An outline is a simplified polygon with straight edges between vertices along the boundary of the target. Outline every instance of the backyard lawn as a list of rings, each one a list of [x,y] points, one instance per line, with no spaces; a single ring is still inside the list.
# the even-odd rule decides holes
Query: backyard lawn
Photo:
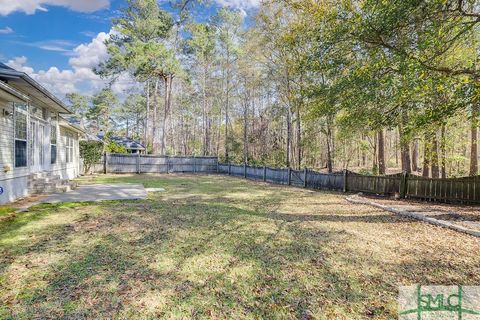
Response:
[[[142,183],[147,187],[163,187],[167,192],[152,194],[144,201],[112,202],[84,204],[43,205],[23,214],[13,215],[6,210],[0,216],[0,319],[62,318],[75,319],[233,318],[362,319],[366,318],[387,319],[396,318],[398,286],[416,284],[453,284],[480,285],[480,240],[472,237],[367,207],[348,204],[342,194],[275,186],[222,176],[164,175],[101,176],[96,182],[125,182]]]

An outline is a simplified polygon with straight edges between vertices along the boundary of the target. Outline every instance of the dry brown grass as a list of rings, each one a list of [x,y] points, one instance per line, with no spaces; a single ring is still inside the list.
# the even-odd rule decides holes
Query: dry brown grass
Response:
[[[0,223],[0,318],[168,318],[252,318],[385,319],[396,318],[397,286],[413,284],[453,284],[480,285],[480,241],[475,238],[419,222],[395,216],[379,210],[347,203],[341,194],[274,186],[221,176],[165,176],[106,176],[99,181],[144,183],[148,187],[164,187],[168,192],[151,195],[147,201],[102,203],[87,205],[70,204],[61,206],[39,207],[10,221]]]

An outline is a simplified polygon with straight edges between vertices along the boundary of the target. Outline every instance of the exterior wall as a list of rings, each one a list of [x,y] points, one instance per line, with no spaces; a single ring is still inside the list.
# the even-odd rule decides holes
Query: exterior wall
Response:
[[[11,202],[20,197],[28,196],[28,189],[27,185],[29,176],[33,171],[28,158],[28,162],[27,167],[21,168],[15,168],[14,159],[14,130],[13,103],[4,99],[0,95],[0,188],[4,189],[0,197],[0,204]],[[63,179],[73,179],[79,175],[79,135],[75,131],[71,130],[64,126],[60,126],[57,120],[57,160],[56,164],[51,165],[50,146],[50,126],[52,122],[49,118],[46,123],[45,137],[43,142],[45,155],[45,163],[43,172],[50,172],[53,174],[58,175]],[[67,132],[72,134],[74,142],[73,155],[73,161],[70,163],[66,163],[66,149],[65,144]],[[42,117],[41,108],[36,112],[35,116]],[[8,111],[12,115],[4,116],[2,110]],[[27,149],[29,153],[31,140],[27,141]],[[28,121],[28,132],[30,129],[30,125]],[[30,138],[30,131],[27,136]]]
[[[3,192],[0,196],[0,204],[10,202],[16,199],[27,195],[27,179],[29,172],[28,167],[15,169],[14,166],[14,131],[13,108],[13,103],[2,99],[0,99],[0,110],[7,110],[12,115],[8,116],[0,115],[0,186],[3,190]]]
[[[51,166],[51,173],[58,175],[63,179],[72,179],[76,177],[80,174],[79,167],[79,162],[80,158],[79,151],[79,136],[77,133],[62,126],[61,126],[56,129],[60,134],[57,141],[57,163]],[[73,153],[73,161],[69,163],[66,162],[66,148],[67,132],[73,135],[74,142]]]

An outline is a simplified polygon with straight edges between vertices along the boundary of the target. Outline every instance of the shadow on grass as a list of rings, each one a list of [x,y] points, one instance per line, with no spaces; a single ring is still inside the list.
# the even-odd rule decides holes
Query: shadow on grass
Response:
[[[294,316],[301,319],[310,309],[318,307],[318,297],[323,296],[349,304],[361,303],[365,295],[355,281],[346,277],[332,265],[330,254],[323,248],[328,242],[339,245],[351,236],[344,232],[323,230],[311,233],[296,222],[232,206],[198,203],[152,204],[147,212],[130,204],[118,205],[116,213],[98,216],[96,236],[81,225],[91,223],[90,219],[78,223],[75,231],[55,230],[51,240],[62,234],[62,241],[46,240],[43,245],[29,248],[29,254],[63,251],[64,258],[48,266],[43,279],[46,285],[40,288],[23,287],[17,301],[15,317],[104,318],[143,312],[138,302],[153,292],[160,296],[165,292],[173,293],[156,312],[155,316],[170,316],[175,314],[194,318],[211,317],[213,312],[219,317],[239,317],[247,315],[258,317]],[[167,257],[173,260],[173,267],[166,270],[152,268],[153,259]],[[331,288],[326,291],[310,284],[312,280],[332,284]],[[94,238],[81,244],[75,243],[76,238],[89,233]],[[120,232],[120,225],[133,228],[135,234]],[[235,270],[240,270],[238,282],[231,281]]]

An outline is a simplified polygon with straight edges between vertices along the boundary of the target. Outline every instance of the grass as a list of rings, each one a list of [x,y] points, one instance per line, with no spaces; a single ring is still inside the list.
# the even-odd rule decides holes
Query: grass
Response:
[[[29,212],[0,223],[0,319],[58,318],[79,319],[87,318],[144,319],[167,318],[215,318],[383,319],[397,318],[397,294],[399,285],[422,284],[455,284],[480,285],[479,256],[480,241],[475,238],[419,222],[399,217],[368,207],[348,204],[341,194],[280,187],[220,176],[190,176],[186,175],[140,176],[103,176],[95,182],[122,182],[143,183],[148,187],[164,187],[167,192],[150,195],[146,201],[38,206]]]
[[[15,209],[7,206],[0,206],[0,218],[4,217],[9,215],[15,211]]]

